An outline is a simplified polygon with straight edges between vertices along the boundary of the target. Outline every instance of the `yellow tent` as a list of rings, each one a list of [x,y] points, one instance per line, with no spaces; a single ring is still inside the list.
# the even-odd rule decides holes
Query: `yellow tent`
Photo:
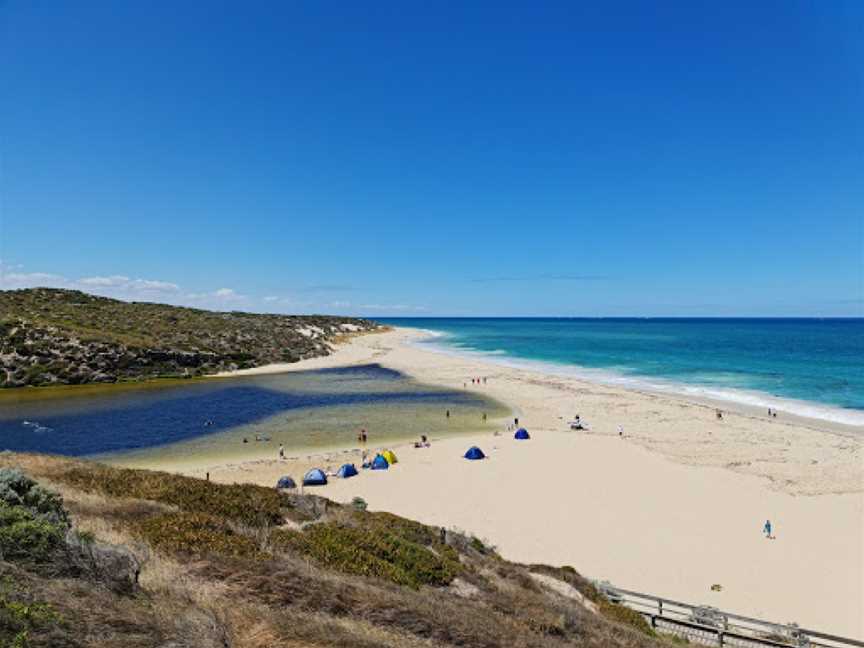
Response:
[[[398,460],[396,456],[391,450],[387,449],[381,453],[383,457],[387,460],[388,464],[392,465],[398,462]]]

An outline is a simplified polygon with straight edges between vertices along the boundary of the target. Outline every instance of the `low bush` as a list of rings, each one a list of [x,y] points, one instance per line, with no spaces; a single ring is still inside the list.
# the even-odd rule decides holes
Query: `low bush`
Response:
[[[10,507],[0,503],[0,558],[9,561],[25,561],[37,563],[47,562],[53,557],[55,550],[63,545],[66,528],[36,516],[29,510],[20,506]]]
[[[74,467],[57,477],[85,491],[102,493],[109,496],[152,500],[175,506],[186,512],[207,514],[228,519],[252,527],[268,527],[282,524],[291,506],[288,499],[273,489],[247,484],[221,484],[160,472],[131,469],[111,469],[103,467],[90,467],[86,469]]]
[[[6,468],[0,470],[0,558],[9,561],[40,563],[48,562],[55,555],[55,550],[63,545],[65,534],[68,528],[67,515],[62,505],[62,499],[57,495],[43,488],[19,470]]]
[[[47,628],[59,622],[59,617],[50,606],[44,603],[24,600],[15,590],[14,584],[5,579],[0,585],[0,648],[28,648],[31,644],[29,639],[33,632]]]
[[[609,620],[631,627],[648,636],[655,637],[656,633],[651,626],[641,614],[635,610],[624,605],[614,603],[609,600],[592,585],[588,584],[587,588],[583,592],[589,600],[593,601],[597,606],[600,613]]]
[[[260,551],[256,542],[250,538],[235,531],[224,521],[210,514],[181,512],[155,516],[145,520],[138,525],[138,532],[153,546],[168,552],[190,555],[199,555],[214,554],[238,557],[261,558],[267,555]]]
[[[323,566],[345,573],[380,578],[416,589],[422,585],[443,586],[448,584],[462,571],[457,557],[446,551],[435,551],[429,546],[402,537],[396,532],[382,528],[363,528],[337,523],[313,524],[303,532],[289,531],[276,531],[271,535],[274,546],[293,550],[310,557]]]
[[[63,506],[62,497],[44,488],[32,479],[19,470],[11,468],[2,468],[0,472],[0,503],[11,507],[20,506],[28,508],[40,517],[59,524],[68,524],[67,514]]]

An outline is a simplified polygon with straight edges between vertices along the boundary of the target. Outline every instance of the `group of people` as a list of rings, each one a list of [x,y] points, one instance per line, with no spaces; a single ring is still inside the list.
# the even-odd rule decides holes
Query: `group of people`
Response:
[[[487,380],[487,377],[474,377],[470,378],[471,384],[474,385],[486,384]],[[463,382],[463,388],[467,388],[467,382]]]

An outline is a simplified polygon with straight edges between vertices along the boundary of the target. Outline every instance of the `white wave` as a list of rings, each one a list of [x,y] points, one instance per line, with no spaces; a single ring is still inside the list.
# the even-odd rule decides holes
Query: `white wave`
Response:
[[[567,377],[640,391],[658,392],[698,399],[728,402],[765,410],[769,408],[797,416],[828,421],[853,426],[864,426],[864,411],[842,408],[814,402],[776,396],[763,392],[738,388],[690,384],[661,378],[629,375],[620,372],[627,371],[628,367],[615,367],[619,371],[585,367],[577,365],[527,359],[509,355],[503,350],[481,351],[462,344],[458,345],[444,342],[442,338],[450,337],[445,334],[418,339],[415,344],[421,348],[448,355],[471,358],[512,368],[528,370],[546,374]]]

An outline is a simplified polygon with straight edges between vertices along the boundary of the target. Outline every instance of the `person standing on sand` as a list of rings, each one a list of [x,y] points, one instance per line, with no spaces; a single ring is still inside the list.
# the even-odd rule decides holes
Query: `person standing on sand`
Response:
[[[281,443],[279,446],[278,455],[280,460],[284,460],[285,458],[284,447]]]
[[[617,427],[617,429],[619,437],[623,437],[623,426],[619,424]]]
[[[764,532],[766,538],[769,539],[773,539],[772,532],[772,525],[770,521],[771,520],[766,520],[766,521],[763,528],[763,534]]]
[[[445,415],[448,420],[450,417],[450,409],[446,410],[446,414]]]

